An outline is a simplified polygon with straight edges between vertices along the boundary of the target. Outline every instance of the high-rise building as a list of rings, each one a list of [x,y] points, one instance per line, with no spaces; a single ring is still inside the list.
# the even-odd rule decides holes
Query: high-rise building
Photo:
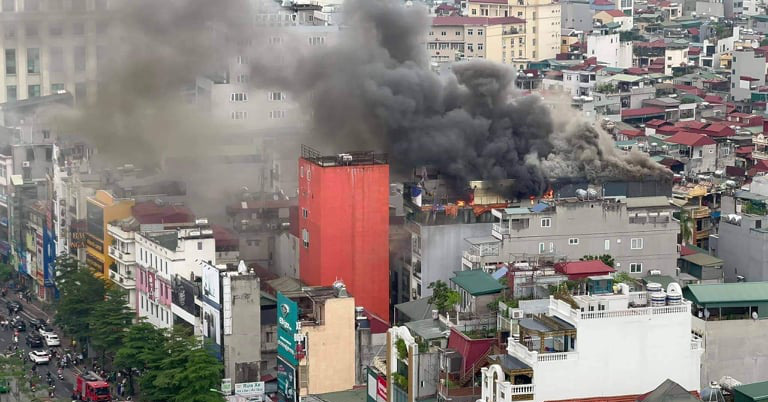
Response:
[[[386,155],[369,152],[346,153],[330,156],[324,156],[309,147],[303,146],[299,166],[299,193],[300,279],[310,285],[317,286],[331,285],[337,280],[343,281],[359,306],[384,319],[389,318],[389,249],[388,245],[389,225],[389,167]]]
[[[98,190],[93,197],[87,197],[86,208],[86,264],[105,278],[109,277],[110,270],[115,261],[108,251],[114,240],[113,236],[107,232],[107,223],[126,218],[131,215],[131,210],[134,204],[133,199],[118,199],[108,192],[103,190]]]
[[[0,103],[54,94],[64,90],[74,94],[77,102],[92,95],[96,87],[97,58],[102,52],[100,40],[108,26],[108,0],[43,1],[37,0],[4,0],[0,6],[0,75]]]

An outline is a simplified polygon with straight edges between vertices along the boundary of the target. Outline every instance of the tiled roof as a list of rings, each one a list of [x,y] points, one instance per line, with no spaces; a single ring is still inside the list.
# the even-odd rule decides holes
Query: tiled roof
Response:
[[[666,142],[684,145],[692,147],[697,146],[712,145],[716,144],[715,141],[705,135],[689,132],[678,132],[678,133],[664,140]]]
[[[449,280],[470,294],[474,296],[489,294],[499,293],[504,287],[489,274],[481,270],[470,270],[466,271],[456,271],[454,276]]]
[[[194,215],[190,209],[185,206],[181,205],[160,204],[154,201],[148,201],[135,204],[132,209],[132,214],[137,221],[142,224],[180,223],[189,222],[194,221]]]
[[[614,17],[626,17],[626,15],[620,10],[614,9],[612,10],[605,10],[604,12]]]
[[[753,303],[759,301],[768,301],[768,282],[739,282],[735,283],[701,284],[691,284],[686,288],[687,292],[694,302],[700,305],[718,303]]]
[[[621,111],[622,118],[635,117],[639,117],[653,115],[664,115],[664,110],[659,108],[651,107],[643,107],[645,108],[629,109],[625,109]]]
[[[595,274],[595,275],[604,274],[615,272],[615,269],[607,265],[600,260],[591,260],[587,261],[576,261],[560,263],[555,264],[555,269],[567,275],[572,275]]]

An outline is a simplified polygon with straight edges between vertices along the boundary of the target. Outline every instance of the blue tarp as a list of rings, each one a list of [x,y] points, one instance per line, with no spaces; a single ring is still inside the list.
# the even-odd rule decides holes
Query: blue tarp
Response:
[[[504,266],[503,267],[497,270],[490,275],[496,280],[498,280],[506,275],[508,271],[508,267]]]
[[[531,207],[531,211],[535,213],[538,213],[543,211],[550,207],[549,206],[549,205],[545,203],[541,203],[541,202]]]

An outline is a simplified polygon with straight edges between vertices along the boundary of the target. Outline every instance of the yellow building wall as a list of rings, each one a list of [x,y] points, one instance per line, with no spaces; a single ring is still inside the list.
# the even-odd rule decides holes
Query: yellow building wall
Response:
[[[354,298],[348,297],[346,298],[334,298],[325,300],[325,324],[320,326],[303,326],[301,332],[307,334],[307,357],[301,361],[299,365],[307,365],[308,377],[308,389],[301,389],[301,395],[327,393],[351,389],[355,384],[355,309]]]
[[[132,208],[135,203],[133,199],[115,199],[109,192],[102,190],[98,190],[94,196],[88,198],[88,203],[100,206],[103,214],[103,250],[99,250],[93,247],[89,244],[86,245],[86,252],[100,260],[103,261],[101,272],[104,279],[109,278],[109,267],[115,261],[108,254],[109,246],[113,244],[114,238],[107,232],[107,224],[112,221],[126,218],[132,215]]]

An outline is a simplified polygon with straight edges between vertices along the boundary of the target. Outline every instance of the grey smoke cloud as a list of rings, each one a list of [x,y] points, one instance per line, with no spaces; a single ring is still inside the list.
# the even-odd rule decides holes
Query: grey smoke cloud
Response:
[[[425,9],[417,6],[405,7],[396,0],[347,0],[344,10],[347,27],[337,44],[321,51],[297,52],[293,48],[281,67],[255,61],[252,78],[291,90],[313,114],[312,127],[316,144],[330,143],[346,147],[387,149],[392,155],[393,168],[402,172],[424,165],[433,165],[459,182],[478,179],[516,179],[516,195],[542,194],[550,178],[580,176],[596,180],[602,177],[635,179],[650,176],[668,175],[666,170],[638,152],[626,155],[617,151],[606,134],[580,119],[566,105],[561,112],[568,118],[554,118],[552,110],[536,96],[522,96],[514,88],[514,72],[511,67],[481,60],[456,63],[448,76],[439,76],[430,69],[424,42],[430,22]]]

